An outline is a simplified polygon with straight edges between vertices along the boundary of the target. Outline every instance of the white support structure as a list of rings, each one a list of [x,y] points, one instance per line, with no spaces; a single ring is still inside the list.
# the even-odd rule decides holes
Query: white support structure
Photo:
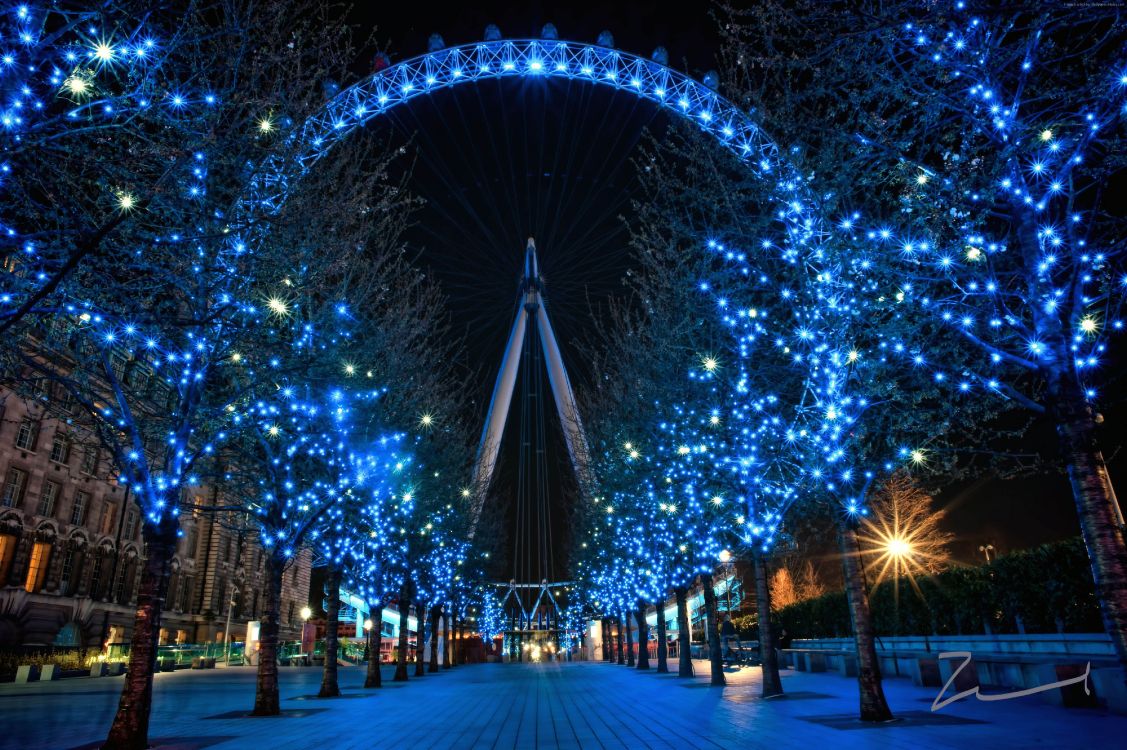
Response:
[[[542,295],[542,288],[534,240],[529,238],[526,250],[524,274],[521,282],[517,310],[496,382],[481,439],[475,466],[474,485],[475,494],[471,522],[471,537],[475,530],[483,504],[495,471],[502,437],[509,412],[527,329],[530,325],[538,328],[552,391],[572,464],[582,485],[587,477],[589,451],[574,396]]]

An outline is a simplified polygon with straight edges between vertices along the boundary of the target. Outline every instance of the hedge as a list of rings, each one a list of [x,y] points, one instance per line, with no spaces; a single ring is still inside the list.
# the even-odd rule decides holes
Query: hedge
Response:
[[[962,635],[992,633],[1102,632],[1103,628],[1085,547],[1079,537],[997,557],[988,566],[952,568],[931,576],[896,582],[888,579],[869,591],[876,635],[881,636],[932,634],[937,635]],[[853,633],[845,592],[840,590],[782,608],[776,614],[777,622],[794,638],[845,637]]]

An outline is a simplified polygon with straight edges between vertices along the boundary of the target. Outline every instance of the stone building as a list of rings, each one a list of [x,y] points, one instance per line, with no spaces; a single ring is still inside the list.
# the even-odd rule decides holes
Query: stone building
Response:
[[[105,643],[128,643],[133,621],[143,547],[139,508],[129,495],[129,488],[116,483],[108,457],[67,416],[73,408],[65,397],[26,400],[0,387],[0,648],[58,645],[100,648]],[[247,621],[261,617],[265,586],[262,550],[252,530],[233,527],[230,521],[205,509],[223,504],[221,494],[206,487],[193,487],[185,494],[186,508],[181,517],[181,541],[174,561],[162,624],[162,643],[187,643],[222,640],[229,613],[233,640],[243,640]],[[304,550],[285,574],[281,610],[281,638],[299,640],[302,626],[301,611],[309,599],[310,554]]]

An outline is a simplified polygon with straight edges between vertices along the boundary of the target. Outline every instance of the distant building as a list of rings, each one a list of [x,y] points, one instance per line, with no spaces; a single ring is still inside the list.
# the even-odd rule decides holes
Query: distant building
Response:
[[[140,509],[113,477],[107,456],[66,417],[73,408],[65,397],[28,400],[0,387],[0,647],[57,645],[99,648],[106,643],[127,643],[132,628],[143,548]],[[233,640],[243,640],[247,620],[260,619],[264,602],[264,554],[253,533],[226,527],[224,520],[197,508],[222,505],[222,494],[203,486],[189,489],[184,500],[198,509],[182,512],[180,545],[173,564],[161,631],[161,643],[221,641],[232,599],[231,628]],[[310,553],[304,550],[285,574],[280,615],[282,640],[299,640],[302,626],[300,612],[309,600]]]

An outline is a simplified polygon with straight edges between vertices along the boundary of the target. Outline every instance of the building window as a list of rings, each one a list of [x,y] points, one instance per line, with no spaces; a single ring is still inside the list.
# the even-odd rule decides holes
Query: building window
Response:
[[[148,385],[149,379],[149,373],[147,369],[136,361],[134,361],[127,374],[127,384],[131,386],[136,393],[143,393]]]
[[[20,423],[15,442],[15,447],[25,450],[34,450],[38,432],[38,425],[33,421],[29,419],[25,419]]]
[[[5,507],[15,507],[21,502],[26,485],[27,475],[25,471],[14,468],[10,468],[6,477],[2,492],[2,502]]]
[[[135,511],[131,510],[127,514],[124,534],[124,538],[130,540],[134,539],[136,531],[137,521],[137,515]]]
[[[80,645],[79,640],[79,633],[75,622],[69,622],[62,627],[58,633],[52,645],[63,647],[76,647]]]
[[[71,594],[71,587],[70,583],[73,572],[73,568],[75,551],[73,547],[68,546],[65,550],[60,572],[60,583],[59,587],[62,594],[67,595]]]
[[[113,354],[110,359],[111,371],[114,378],[116,380],[120,383],[124,382],[127,361],[124,356],[117,354]]]
[[[33,547],[25,584],[25,590],[30,593],[35,593],[43,588],[46,578],[52,545],[48,542],[36,542]]]
[[[102,509],[100,529],[100,533],[105,534],[111,534],[113,529],[113,524],[115,513],[115,506],[110,503],[106,503]]]
[[[128,565],[120,563],[117,567],[117,576],[113,586],[112,599],[120,603],[124,603],[122,598],[124,586]]]
[[[100,590],[101,580],[101,574],[105,555],[95,552],[90,581],[89,594],[93,598],[97,598]]]
[[[93,475],[96,473],[98,461],[98,449],[94,446],[86,446],[83,455],[81,466],[81,471],[86,474]]]
[[[70,447],[70,443],[66,435],[56,433],[53,439],[50,455],[50,460],[57,463],[66,464],[69,458]]]
[[[74,503],[71,515],[70,523],[74,525],[80,525],[84,523],[89,499],[89,493],[78,491],[75,495]]]
[[[294,613],[295,601],[291,599],[289,602],[287,618],[287,623],[292,625],[294,621]]]
[[[180,600],[179,611],[187,613],[190,611],[190,604],[192,589],[192,576],[184,576],[180,584]]]
[[[18,543],[17,536],[10,534],[0,534],[0,588],[6,584],[16,552]]]
[[[227,599],[228,595],[226,578],[221,576],[217,579],[216,588],[217,598],[218,600],[216,609],[220,615],[225,614],[227,607]]]
[[[72,414],[75,406],[75,397],[69,392],[64,392],[58,403],[58,407],[63,413]]]
[[[53,517],[55,512],[60,486],[57,482],[45,481],[40,496],[37,512],[39,516],[46,517]]]

